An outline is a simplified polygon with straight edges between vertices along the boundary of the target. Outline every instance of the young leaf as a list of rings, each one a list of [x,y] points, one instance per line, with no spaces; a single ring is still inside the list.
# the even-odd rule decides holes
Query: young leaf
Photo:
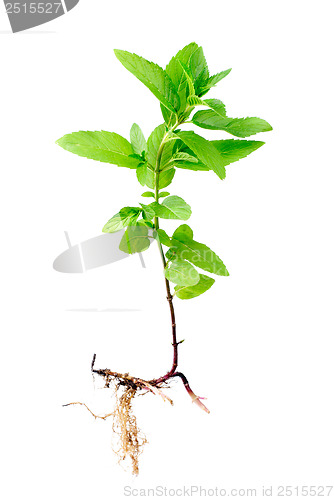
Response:
[[[221,179],[225,178],[226,174],[224,163],[219,153],[215,147],[207,140],[191,131],[183,131],[178,133],[178,137],[190,148],[201,161],[204,165],[213,170],[218,176]]]
[[[168,280],[178,285],[183,286],[189,286],[194,285],[198,282],[200,278],[199,274],[195,268],[188,262],[180,259],[177,259],[172,261],[171,265],[165,269],[165,275]]]
[[[107,222],[103,228],[102,231],[106,233],[113,233],[118,231],[126,227],[135,223],[139,216],[141,209],[134,207],[124,207]]]
[[[185,109],[186,105],[186,100],[187,96],[188,88],[187,78],[184,70],[184,66],[188,68],[191,57],[198,48],[198,45],[195,43],[190,43],[178,52],[171,60],[168,64],[166,68],[166,72],[170,77],[179,96],[180,101],[179,112],[181,112]],[[170,117],[163,117],[167,124]]]
[[[221,116],[213,110],[205,110],[196,112],[192,119],[192,123],[202,128],[214,130],[223,130],[237,137],[247,137],[260,132],[264,132],[272,130],[272,128],[270,124],[264,120],[256,117],[238,118],[230,118]]]
[[[151,197],[155,198],[155,194],[153,192],[147,191],[141,194],[143,195],[140,196],[145,197]]]
[[[177,252],[178,257],[189,261],[198,267],[208,272],[222,276],[228,276],[229,274],[223,262],[210,248],[203,244],[197,242],[186,235],[178,233],[175,238],[173,234],[172,244]]]
[[[170,193],[166,191],[164,192],[159,193],[159,199],[165,197],[169,196],[170,194]]]
[[[192,212],[190,206],[181,198],[177,196],[169,196],[161,204],[154,202],[150,205],[154,209],[156,216],[165,219],[173,219],[186,220],[190,218]]]
[[[205,105],[205,102],[198,97],[199,96],[194,95],[190,95],[189,97],[188,95],[187,101],[188,105],[193,107],[196,106]]]
[[[179,51],[171,60],[168,64],[166,68],[166,72],[170,77],[174,85],[177,90],[179,89],[180,83],[185,77],[182,66],[179,64],[181,63],[186,66],[189,66],[189,62],[191,58],[194,53],[198,49],[198,45],[194,42],[192,42]]]
[[[245,140],[227,139],[229,140],[216,140],[211,142],[219,152],[223,159],[225,165],[235,162],[245,157],[266,143],[261,141]]]
[[[141,155],[143,151],[147,152],[147,144],[145,138],[141,129],[135,122],[131,127],[130,132],[130,138],[133,149],[136,154]]]
[[[199,274],[200,278],[197,284],[190,286],[183,286],[177,285],[175,288],[175,293],[177,297],[183,300],[187,299],[191,299],[196,297],[204,293],[211,288],[215,281],[214,279],[205,275]]]
[[[180,61],[179,62],[183,70],[187,81],[188,87],[188,89],[187,94],[191,95],[195,95],[195,92],[194,83],[190,70],[187,65]]]
[[[167,73],[158,65],[130,52],[115,49],[114,51],[116,56],[126,69],[139,79],[160,101],[166,108],[173,112],[179,108],[179,98],[172,82]]]
[[[119,248],[123,252],[131,254],[135,253],[142,252],[149,248],[150,244],[150,240],[148,234],[149,229],[146,225],[136,224],[136,225],[128,227],[123,236],[120,243]]]
[[[79,131],[64,136],[56,142],[59,146],[68,151],[86,158],[117,165],[121,167],[136,169],[139,163],[138,159],[130,157],[134,152],[131,144],[124,138],[118,134],[105,131]]]

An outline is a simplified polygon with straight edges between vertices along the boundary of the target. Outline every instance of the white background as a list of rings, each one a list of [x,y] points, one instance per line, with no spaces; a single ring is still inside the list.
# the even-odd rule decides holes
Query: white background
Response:
[[[4,456],[4,499],[123,498],[123,487],[150,488],[161,485],[171,488],[193,485],[242,488],[285,485],[325,485],[334,483],[333,326],[333,98],[333,4],[328,1],[219,1],[81,1],[75,9],[55,21],[25,33],[11,35],[3,6],[0,10],[1,88],[1,364],[1,450]],[[169,391],[174,407],[149,394],[135,403],[138,419],[149,440],[141,460],[141,472],[137,480],[118,466],[111,450],[111,422],[95,421],[83,407],[61,407],[72,400],[89,403],[93,409],[112,409],[112,401],[93,385],[89,369],[93,352],[97,353],[97,365],[149,378],[162,375],[170,367],[172,354],[168,313],[157,248],[152,248],[144,255],[147,269],[143,269],[137,256],[83,275],[63,275],[52,270],[53,259],[67,247],[63,231],[68,230],[73,244],[100,234],[103,224],[121,207],[138,203],[141,191],[133,171],[72,156],[55,145],[55,140],[70,131],[106,129],[128,136],[132,122],[139,123],[147,136],[161,121],[158,101],[113,56],[114,47],[133,51],[164,66],[179,49],[193,40],[203,45],[211,73],[232,67],[232,73],[208,95],[224,100],[229,116],[259,116],[271,122],[274,131],[255,137],[267,144],[245,160],[227,167],[227,178],[222,182],[211,172],[178,171],[171,190],[192,205],[195,238],[208,244],[223,258],[231,277],[218,279],[212,290],[200,298],[176,303],[179,338],[187,339],[180,347],[180,367],[197,393],[208,398],[209,416],[193,405],[179,382]],[[226,137],[218,132],[201,131],[207,137]],[[70,309],[97,309],[93,313]],[[172,230],[176,225],[170,221],[165,227]],[[111,311],[124,308],[130,312]]]

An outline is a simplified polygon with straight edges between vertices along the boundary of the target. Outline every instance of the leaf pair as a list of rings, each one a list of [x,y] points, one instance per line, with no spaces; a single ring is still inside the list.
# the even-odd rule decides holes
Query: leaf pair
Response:
[[[207,246],[194,240],[193,237],[192,230],[185,224],[179,227],[174,233],[171,240],[171,245],[170,249],[167,253],[167,257],[174,255],[178,258],[188,261],[200,268],[211,273],[221,276],[228,276],[229,274],[222,260]]]
[[[223,71],[210,77],[206,60],[202,48],[193,42],[189,44],[178,52],[171,60],[168,64],[165,70],[158,65],[143,58],[133,53],[117,49],[114,51],[116,56],[126,69],[141,81],[159,100],[162,106],[162,112],[166,123],[170,125],[172,120],[176,121],[176,116],[184,112],[187,106],[187,98],[192,95],[200,97],[206,93],[223,78],[229,74],[230,70]]]
[[[142,211],[142,209],[135,207],[124,207],[107,222],[103,227],[102,231],[106,233],[113,233],[118,231],[131,225],[135,224],[139,216]]]
[[[148,205],[140,204],[142,208],[136,207],[124,207],[105,224],[102,231],[108,233],[113,233],[129,226],[132,226],[138,223],[138,218],[142,213],[144,226],[152,227],[152,224],[146,224],[156,217],[167,219],[186,220],[190,218],[192,212],[190,207],[181,197],[175,196],[168,196],[161,204],[155,201]]]
[[[265,143],[261,141],[239,140],[232,139],[209,141],[191,131],[187,132],[178,132],[177,136],[181,139],[175,143],[174,149],[177,153],[172,151],[170,160],[175,167],[185,169],[196,171],[205,171],[214,170],[220,178],[224,178],[226,174],[225,167],[231,163],[235,162],[245,157],[256,150]]]
[[[194,298],[206,292],[214,284],[215,280],[205,275],[197,273],[197,271],[189,262],[177,259],[178,260],[173,261],[171,266],[165,270],[165,277],[174,283],[179,283],[175,287],[175,293],[178,298],[183,299],[189,299]]]
[[[158,232],[163,244],[167,244],[170,248],[166,255],[170,262],[165,270],[165,274],[168,279],[177,285],[175,291],[177,296],[184,299],[196,297],[209,289],[215,281],[212,278],[198,273],[194,266],[214,274],[221,276],[228,276],[229,274],[223,262],[210,248],[203,244],[198,242],[193,239],[193,232],[189,226],[185,224],[180,226],[174,233],[170,240],[167,235]]]
[[[126,230],[121,240],[119,247],[124,252],[131,254],[144,251],[149,248],[152,239],[156,237],[156,232],[152,231],[153,225],[150,221],[154,216],[154,212],[147,206],[141,203],[141,208],[137,207],[124,207],[105,224],[102,231],[106,233],[113,233],[126,228]],[[138,220],[142,213],[143,218]]]
[[[165,219],[169,219],[188,220],[192,214],[191,208],[181,197],[175,196],[169,196],[161,203],[154,202],[149,205],[155,212],[155,216],[161,218]]]
[[[155,237],[155,232],[150,236],[150,229],[145,225],[136,224],[128,227],[123,236],[120,243],[119,248],[124,252],[130,254],[139,253],[144,251],[148,249],[152,241]]]

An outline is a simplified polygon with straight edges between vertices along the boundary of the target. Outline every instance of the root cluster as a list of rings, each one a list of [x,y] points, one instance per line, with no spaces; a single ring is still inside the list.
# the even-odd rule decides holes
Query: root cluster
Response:
[[[86,404],[79,402],[70,403],[64,406],[74,405],[78,404],[86,407],[89,412],[96,418],[105,420],[109,417],[112,417],[112,428],[115,439],[113,450],[119,458],[119,462],[130,460],[132,467],[132,471],[134,475],[138,475],[139,471],[139,457],[142,452],[143,446],[147,443],[147,439],[138,426],[136,417],[134,414],[132,405],[133,399],[138,393],[145,394],[150,392],[161,397],[165,401],[173,405],[173,401],[161,391],[161,388],[167,387],[165,377],[149,381],[133,377],[127,373],[123,374],[111,371],[108,369],[94,369],[95,359],[94,355],[91,368],[93,374],[97,374],[103,378],[105,383],[105,388],[110,388],[114,387],[114,392],[116,400],[115,408],[112,412],[105,415],[95,415]],[[180,377],[185,387],[193,402],[209,414],[209,411],[199,399],[204,399],[196,396],[190,388],[186,378],[182,373],[176,372],[167,378],[172,378],[176,376]]]

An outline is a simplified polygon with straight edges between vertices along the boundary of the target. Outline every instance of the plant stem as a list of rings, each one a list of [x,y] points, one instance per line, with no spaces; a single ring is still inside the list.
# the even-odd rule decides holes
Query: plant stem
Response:
[[[171,320],[172,329],[173,361],[172,367],[167,374],[162,377],[149,381],[155,384],[161,383],[171,377],[177,368],[178,362],[178,344],[176,336],[176,327],[175,312],[173,302],[173,297],[170,290],[170,285],[169,281],[165,276],[165,283],[167,295],[167,300],[169,304]],[[166,143],[166,139],[169,131],[167,131],[162,140],[157,154],[155,173],[155,201],[159,204],[159,185],[160,167],[161,159],[164,147]],[[164,271],[166,267],[166,261],[164,253],[161,243],[158,238],[158,245],[163,265]],[[159,218],[155,216],[154,221],[154,226],[155,230],[159,230]],[[171,129],[170,131],[172,131],[181,123],[177,122]]]

